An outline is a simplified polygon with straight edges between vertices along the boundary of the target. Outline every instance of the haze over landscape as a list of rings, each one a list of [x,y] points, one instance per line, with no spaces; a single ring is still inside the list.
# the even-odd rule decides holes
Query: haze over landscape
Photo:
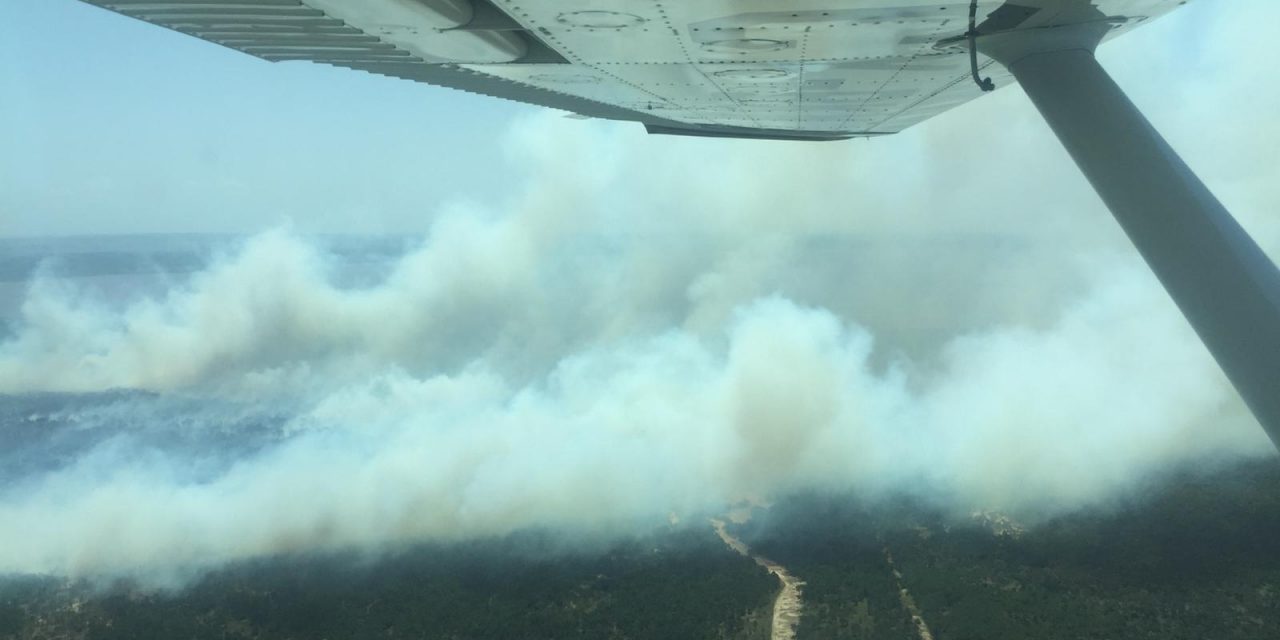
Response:
[[[0,82],[17,95],[0,109],[0,426],[13,446],[0,454],[0,574],[32,574],[173,590],[249,560],[320,551],[379,557],[418,544],[457,544],[543,531],[565,546],[597,549],[666,527],[700,529],[735,506],[783,504],[792,496],[843,496],[872,505],[920,504],[958,522],[976,511],[1001,513],[1028,527],[1074,515],[1121,513],[1161,491],[1170,475],[1206,474],[1276,453],[1206,351],[1018,89],[1012,87],[894,137],[841,143],[795,144],[649,137],[637,126],[598,122],[338,70],[260,63],[69,2],[17,2],[0,10]],[[1274,117],[1280,98],[1267,57],[1280,7],[1265,1],[1199,2],[1102,49],[1103,61],[1272,257],[1280,254],[1280,127]],[[22,46],[63,28],[113,40],[97,62],[66,52],[41,60]],[[84,85],[109,104],[59,100],[99,64],[128,81]],[[208,85],[183,77],[183,57],[210,65]],[[176,59],[140,65],[138,59],[173,46]],[[271,82],[297,85],[250,99]]]

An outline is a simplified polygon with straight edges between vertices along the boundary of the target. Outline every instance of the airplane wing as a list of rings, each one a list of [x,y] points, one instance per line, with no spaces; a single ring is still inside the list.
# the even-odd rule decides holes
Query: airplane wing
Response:
[[[588,117],[639,122],[655,133],[754,138],[819,140],[893,134],[983,94],[973,79],[965,35],[969,30],[970,1],[869,0],[83,0],[90,3],[275,62],[307,60],[576,112]],[[1113,37],[1183,4],[1185,0],[979,0],[975,30],[982,34],[1107,20]],[[979,55],[980,72],[1002,86],[1013,81],[1003,67]]]

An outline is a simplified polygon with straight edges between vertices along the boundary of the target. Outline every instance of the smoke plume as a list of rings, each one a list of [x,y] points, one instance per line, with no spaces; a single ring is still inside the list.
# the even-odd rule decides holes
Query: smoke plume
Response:
[[[363,277],[321,242],[279,229],[225,247],[196,273],[174,278],[164,289],[113,299],[49,269],[31,281],[0,350],[0,390],[14,403],[58,391],[80,399],[7,420],[82,439],[54,461],[10,472],[0,487],[0,571],[175,581],[227,562],[270,554],[334,549],[378,550],[425,540],[458,540],[540,528],[580,535],[624,535],[678,519],[697,519],[744,500],[768,501],[808,488],[853,491],[874,499],[919,495],[958,511],[991,507],[1032,519],[1116,502],[1169,470],[1273,453],[1269,443],[1197,339],[1015,89],[949,115],[965,125],[930,124],[889,140],[819,145],[651,139],[629,127],[533,115],[510,132],[509,160],[530,168],[527,180],[496,210],[465,202],[429,207],[430,232]],[[1276,202],[1273,184],[1243,163],[1215,166],[1242,217],[1269,248],[1280,239],[1259,205]],[[1275,145],[1275,131],[1254,132],[1239,148]],[[982,146],[991,155],[980,161],[964,150]],[[1213,80],[1230,91],[1233,75]]]

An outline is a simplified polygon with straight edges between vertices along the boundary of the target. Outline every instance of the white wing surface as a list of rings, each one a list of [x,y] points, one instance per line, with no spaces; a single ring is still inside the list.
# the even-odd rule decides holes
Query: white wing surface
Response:
[[[832,139],[895,133],[983,94],[973,79],[965,36],[969,29],[970,1],[938,2],[906,0],[84,0],[91,3],[276,62],[302,60],[335,65],[573,111],[587,116],[641,122],[657,133],[765,138]],[[1113,37],[1183,4],[1186,0],[979,0],[975,30],[981,34],[1098,21],[1110,22]],[[980,72],[1002,86],[1013,82],[1003,68],[980,55]]]

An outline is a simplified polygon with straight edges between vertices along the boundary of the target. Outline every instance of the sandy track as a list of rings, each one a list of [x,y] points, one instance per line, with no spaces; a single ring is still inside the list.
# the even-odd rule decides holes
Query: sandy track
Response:
[[[753,560],[778,578],[782,587],[774,603],[771,631],[771,640],[794,640],[796,627],[802,613],[802,589],[804,582],[788,572],[786,568],[762,556],[752,554],[747,545],[727,531],[725,521],[712,518],[711,523],[720,538],[731,548],[738,553]]]
[[[903,583],[901,574],[895,566],[892,555],[889,549],[886,545],[883,550],[887,563],[893,574],[899,590],[899,596],[901,604],[910,615],[920,640],[935,640],[924,619],[922,612]]]

